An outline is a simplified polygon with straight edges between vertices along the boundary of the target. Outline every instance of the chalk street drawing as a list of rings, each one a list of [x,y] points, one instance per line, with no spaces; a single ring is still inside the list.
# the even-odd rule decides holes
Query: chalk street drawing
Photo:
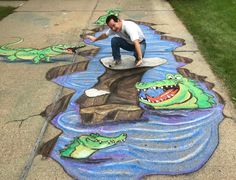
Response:
[[[145,34],[147,45],[146,53],[144,58],[156,58],[165,59],[166,63],[152,67],[142,67],[135,69],[109,69],[101,62],[102,58],[111,55],[110,38],[92,44],[99,47],[99,51],[89,56],[88,62],[80,62],[74,65],[79,70],[66,74],[55,74],[62,72],[59,67],[48,72],[48,79],[64,87],[72,89],[76,92],[62,99],[59,103],[66,102],[67,107],[60,110],[51,123],[62,132],[55,142],[49,156],[59,163],[69,175],[76,179],[138,179],[150,174],[163,174],[174,175],[194,172],[202,167],[209,159],[217,147],[219,134],[218,129],[219,124],[224,118],[222,111],[223,105],[219,97],[211,88],[210,83],[206,82],[203,77],[194,74],[183,68],[191,60],[173,54],[174,49],[185,44],[179,39],[159,34],[148,25],[140,23],[139,25]],[[81,146],[83,142],[82,137],[87,139],[89,145]],[[126,139],[124,143],[117,143],[117,138]],[[91,151],[84,155],[84,146],[88,150],[90,145]],[[93,144],[106,148],[94,149]],[[128,52],[122,51],[123,55],[133,55]],[[95,95],[89,95],[91,91],[96,92]],[[94,33],[98,37],[100,31]],[[108,138],[108,142],[101,139]]]

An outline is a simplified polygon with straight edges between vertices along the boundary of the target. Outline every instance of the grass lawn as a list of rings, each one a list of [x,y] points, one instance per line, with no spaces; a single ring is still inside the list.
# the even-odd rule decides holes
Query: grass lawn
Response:
[[[13,7],[4,7],[0,6],[0,21],[2,19],[13,12],[15,8]]]
[[[210,65],[215,75],[216,75],[225,82],[225,84],[229,90],[229,92],[234,103],[236,106],[236,1],[234,0],[169,0],[170,3],[175,10],[176,13],[186,26],[189,31],[193,36],[198,45],[199,48],[206,60]]]

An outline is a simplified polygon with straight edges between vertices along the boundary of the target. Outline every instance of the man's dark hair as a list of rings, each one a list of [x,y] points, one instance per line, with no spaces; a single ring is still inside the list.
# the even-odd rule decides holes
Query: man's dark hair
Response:
[[[119,18],[117,16],[113,15],[109,15],[106,19],[106,23],[107,25],[112,18],[115,22],[117,22],[119,21]]]

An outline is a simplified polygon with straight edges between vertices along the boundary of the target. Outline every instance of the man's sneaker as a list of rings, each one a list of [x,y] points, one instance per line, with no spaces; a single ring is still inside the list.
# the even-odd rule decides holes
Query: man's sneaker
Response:
[[[109,67],[113,67],[117,65],[121,64],[121,60],[115,60],[111,63],[110,63]]]

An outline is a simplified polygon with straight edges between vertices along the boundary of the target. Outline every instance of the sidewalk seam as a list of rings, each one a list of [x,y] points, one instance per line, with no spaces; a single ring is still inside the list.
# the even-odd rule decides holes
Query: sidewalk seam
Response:
[[[52,110],[49,115],[46,119],[41,129],[37,139],[31,152],[28,159],[27,158],[26,164],[23,169],[23,170],[19,179],[21,180],[25,180],[28,174],[33,163],[34,159],[37,154],[39,148],[43,137],[47,129],[49,123],[52,118],[56,103],[60,98],[62,96],[64,87],[60,86],[61,87],[57,88],[53,101],[52,106]],[[90,22],[93,15],[94,11],[96,8],[98,4],[98,0],[97,0],[96,4],[92,11],[90,16],[85,27],[86,28],[83,28],[82,33],[84,34]],[[78,56],[77,51],[72,58],[72,63],[70,64],[74,64],[76,57]]]

